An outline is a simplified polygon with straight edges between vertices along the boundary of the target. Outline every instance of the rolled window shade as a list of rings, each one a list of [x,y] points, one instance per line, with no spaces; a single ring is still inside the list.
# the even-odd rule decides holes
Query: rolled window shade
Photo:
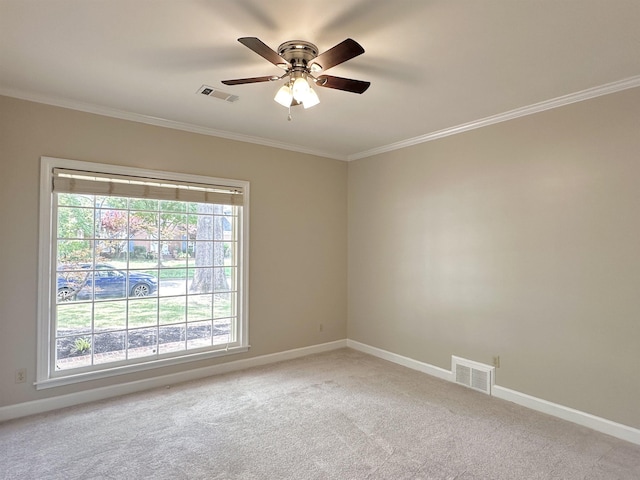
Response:
[[[203,203],[209,203],[240,206],[244,203],[242,187],[194,183],[178,181],[92,172],[53,168],[53,193],[72,193],[149,199]]]

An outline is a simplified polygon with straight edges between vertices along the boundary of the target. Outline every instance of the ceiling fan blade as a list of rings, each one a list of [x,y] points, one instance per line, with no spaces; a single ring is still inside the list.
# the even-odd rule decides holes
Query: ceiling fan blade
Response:
[[[236,85],[252,83],[264,82],[274,80],[276,80],[280,77],[268,76],[263,76],[261,77],[256,77],[239,79],[225,80],[220,83],[227,85]]]
[[[336,89],[361,94],[365,92],[370,87],[370,82],[338,77],[326,75],[322,75],[317,78],[316,85],[322,87]]]
[[[326,70],[364,53],[364,48],[351,38],[347,38],[347,39],[328,50],[322,53],[312,60],[311,64],[316,64],[320,66],[322,70]]]
[[[288,66],[288,62],[283,58],[275,51],[268,46],[262,41],[255,37],[242,37],[237,40],[250,49],[270,62],[277,66],[285,65]]]

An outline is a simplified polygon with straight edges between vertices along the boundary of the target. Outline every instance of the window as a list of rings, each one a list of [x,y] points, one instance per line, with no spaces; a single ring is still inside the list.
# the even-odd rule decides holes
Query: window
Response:
[[[40,252],[38,389],[248,350],[247,311],[248,182],[152,171],[43,157],[41,177],[41,219]]]

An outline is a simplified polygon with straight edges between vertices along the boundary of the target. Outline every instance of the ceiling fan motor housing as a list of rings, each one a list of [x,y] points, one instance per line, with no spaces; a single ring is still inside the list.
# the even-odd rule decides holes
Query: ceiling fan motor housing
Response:
[[[298,40],[286,41],[278,47],[278,54],[288,62],[294,69],[297,67],[306,69],[308,64],[315,58],[318,56],[318,48],[313,44],[309,42]]]

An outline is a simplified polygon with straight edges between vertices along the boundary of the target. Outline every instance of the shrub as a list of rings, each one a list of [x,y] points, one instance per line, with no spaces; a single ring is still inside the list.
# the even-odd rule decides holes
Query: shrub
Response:
[[[82,355],[90,352],[91,348],[91,341],[83,337],[78,337],[74,342],[74,344],[71,350],[71,353]]]

